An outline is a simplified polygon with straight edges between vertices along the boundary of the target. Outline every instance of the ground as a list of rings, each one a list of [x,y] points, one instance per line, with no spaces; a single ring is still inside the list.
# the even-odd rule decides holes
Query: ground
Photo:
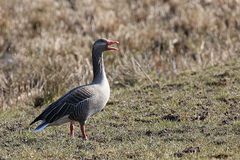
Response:
[[[68,0],[0,0],[0,159],[138,159],[239,159],[240,149],[239,137],[240,133],[239,85],[240,81],[239,67],[240,37],[240,0],[221,1],[213,0],[146,0],[136,1],[122,0],[86,1]],[[33,133],[34,126],[28,124],[50,103],[74,87],[90,82],[92,77],[91,52],[91,46],[98,38],[106,38],[120,41],[119,52],[104,54],[104,59],[106,71],[111,88],[111,99],[104,110],[90,119],[87,124],[87,132],[89,136],[89,141],[83,141],[80,136],[80,130],[78,125],[75,139],[68,136],[68,124],[58,127],[50,127],[40,133]]]
[[[183,72],[171,79],[152,79],[153,83],[147,81],[140,83],[133,83],[132,86],[125,86],[121,84],[116,84],[112,86],[112,92],[110,100],[104,110],[96,115],[87,122],[87,132],[89,136],[89,141],[82,141],[79,126],[76,129],[76,138],[71,138],[68,134],[68,124],[57,127],[50,127],[39,133],[33,133],[34,126],[29,126],[29,124],[46,106],[35,108],[32,105],[20,106],[4,111],[0,113],[0,159],[111,159],[220,159],[236,159],[240,157],[240,118],[239,96],[240,90],[240,64],[238,60],[226,64],[210,67],[198,72]]]

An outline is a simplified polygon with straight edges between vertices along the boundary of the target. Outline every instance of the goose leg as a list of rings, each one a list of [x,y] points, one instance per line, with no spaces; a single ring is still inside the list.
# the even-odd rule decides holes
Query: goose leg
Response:
[[[85,129],[85,125],[80,125],[81,133],[82,131],[82,136],[83,140],[88,140],[88,136],[86,134]]]
[[[70,122],[70,136],[73,137],[74,137],[74,126],[73,122]]]

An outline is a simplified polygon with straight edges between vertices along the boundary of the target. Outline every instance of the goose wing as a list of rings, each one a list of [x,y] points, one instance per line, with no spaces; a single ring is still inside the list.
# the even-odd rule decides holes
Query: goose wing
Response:
[[[93,93],[91,89],[89,87],[85,86],[83,87],[75,88],[56,101],[51,104],[34,120],[30,125],[40,120],[43,120],[48,123],[51,123],[67,115],[69,115],[72,113],[76,112],[76,108],[78,108],[77,111],[79,112],[82,108],[88,104],[89,100],[93,95]]]

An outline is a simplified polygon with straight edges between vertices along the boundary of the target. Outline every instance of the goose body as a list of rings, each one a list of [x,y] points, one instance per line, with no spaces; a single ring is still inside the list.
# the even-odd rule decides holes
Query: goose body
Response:
[[[70,135],[74,137],[74,122],[79,122],[80,124],[82,134],[84,139],[88,138],[85,132],[85,124],[88,118],[100,111],[104,108],[110,96],[110,89],[108,81],[106,75],[103,60],[103,52],[107,50],[118,50],[115,48],[109,46],[113,44],[118,44],[118,42],[110,40],[103,39],[99,39],[94,43],[92,51],[93,73],[94,73],[92,82],[87,85],[77,87],[71,90],[54,102],[47,107],[30,125],[40,120],[43,122],[34,130],[39,132],[48,126],[56,125],[60,125],[64,123],[70,122]]]

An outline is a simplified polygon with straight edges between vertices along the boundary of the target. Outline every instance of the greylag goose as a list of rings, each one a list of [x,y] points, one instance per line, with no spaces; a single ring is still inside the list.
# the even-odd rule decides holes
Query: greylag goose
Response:
[[[87,141],[88,137],[85,131],[85,123],[87,119],[104,108],[110,96],[110,89],[108,81],[106,75],[104,67],[103,58],[103,52],[110,50],[119,50],[109,45],[116,44],[120,42],[111,40],[103,39],[99,39],[93,44],[92,51],[93,78],[90,84],[77,87],[71,90],[57,100],[51,104],[37,117],[32,121],[30,125],[40,120],[42,121],[41,124],[36,127],[35,131],[41,131],[45,128],[49,126],[58,125],[65,123],[70,122],[70,134],[73,138],[74,134],[74,122],[79,122],[82,135],[82,138]]]

